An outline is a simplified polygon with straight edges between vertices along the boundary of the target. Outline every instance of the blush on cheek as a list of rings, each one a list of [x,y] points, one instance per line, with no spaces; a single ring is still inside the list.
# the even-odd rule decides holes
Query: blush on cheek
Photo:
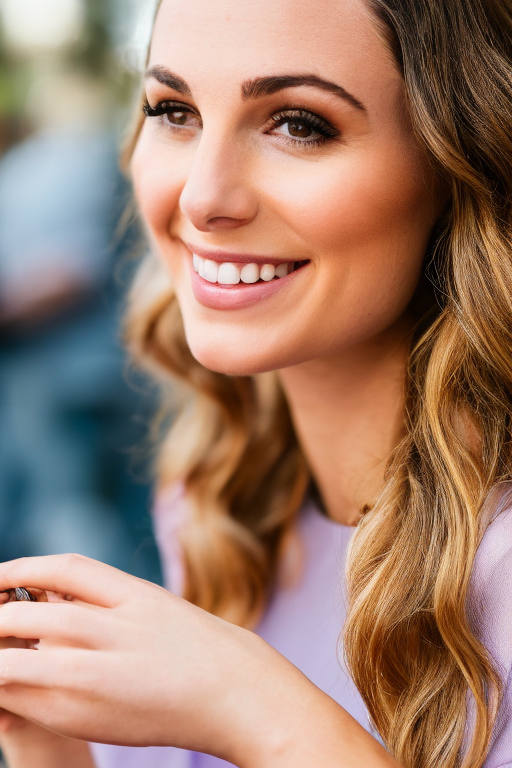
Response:
[[[314,243],[319,252],[365,255],[367,248],[382,248],[383,255],[395,246],[400,250],[405,242],[409,243],[414,251],[423,250],[435,220],[435,213],[431,204],[432,192],[427,183],[413,178],[409,166],[404,167],[404,162],[375,158],[375,162],[368,161],[364,166],[347,164],[343,172],[323,179],[320,186],[317,180],[296,189],[292,200],[288,190],[288,209],[292,210],[296,231],[303,241]]]

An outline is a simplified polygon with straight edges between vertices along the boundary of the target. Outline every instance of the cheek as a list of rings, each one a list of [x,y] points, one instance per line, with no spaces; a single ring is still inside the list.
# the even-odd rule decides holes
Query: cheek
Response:
[[[373,320],[380,327],[392,322],[407,308],[417,285],[436,213],[433,203],[433,184],[429,184],[429,176],[419,164],[417,156],[411,155],[401,158],[389,151],[389,144],[385,153],[344,155],[323,169],[321,165],[312,163],[308,171],[287,184],[274,178],[274,200],[281,216],[296,235],[305,255],[312,259],[317,272],[318,285],[336,317],[349,313],[357,327],[370,333]]]
[[[131,163],[131,173],[136,201],[142,217],[153,239],[158,240],[168,234],[171,220],[178,207],[183,185],[180,181],[182,173],[174,158],[166,158],[165,146],[146,141],[144,129],[135,150]]]
[[[315,164],[304,172],[286,180],[275,178],[273,182],[273,196],[281,216],[311,252],[321,255],[336,254],[340,266],[350,264],[350,255],[356,256],[359,265],[372,261],[372,254],[392,257],[402,250],[423,252],[435,219],[431,202],[432,195],[422,175],[408,164],[394,162],[394,157],[358,157],[353,155],[331,163],[324,170]]]

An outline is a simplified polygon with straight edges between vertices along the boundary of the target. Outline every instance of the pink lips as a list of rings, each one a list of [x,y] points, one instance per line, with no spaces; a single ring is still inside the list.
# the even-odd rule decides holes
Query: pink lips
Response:
[[[204,258],[220,262],[243,263],[241,264],[253,263],[261,265],[285,263],[284,260],[274,259],[264,256],[257,256],[250,254],[237,254],[222,252],[214,252],[186,244],[191,252],[189,262],[192,289],[195,299],[202,305],[208,308],[223,310],[245,308],[270,297],[291,284],[304,269],[297,270],[284,277],[274,279],[268,282],[260,281],[254,284],[221,285],[204,280],[194,269],[192,263],[192,252]]]
[[[216,309],[238,309],[252,305],[273,295],[287,286],[303,270],[295,271],[282,278],[277,278],[268,282],[260,282],[250,285],[241,284],[224,286],[208,282],[199,276],[190,264],[192,288],[196,300],[205,307]]]

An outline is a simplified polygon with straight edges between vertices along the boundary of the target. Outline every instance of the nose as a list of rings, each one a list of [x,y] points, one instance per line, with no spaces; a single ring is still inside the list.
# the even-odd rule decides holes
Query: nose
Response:
[[[257,215],[257,201],[251,178],[249,154],[245,146],[239,146],[225,137],[207,135],[204,131],[194,155],[187,177],[180,196],[180,209],[198,231],[209,232],[224,229],[235,229],[250,223]]]

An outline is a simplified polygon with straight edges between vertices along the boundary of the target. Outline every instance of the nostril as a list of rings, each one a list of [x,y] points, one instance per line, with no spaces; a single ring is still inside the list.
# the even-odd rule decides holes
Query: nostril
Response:
[[[234,229],[244,225],[250,220],[246,219],[240,219],[229,217],[213,217],[207,220],[208,227],[214,229]]]

